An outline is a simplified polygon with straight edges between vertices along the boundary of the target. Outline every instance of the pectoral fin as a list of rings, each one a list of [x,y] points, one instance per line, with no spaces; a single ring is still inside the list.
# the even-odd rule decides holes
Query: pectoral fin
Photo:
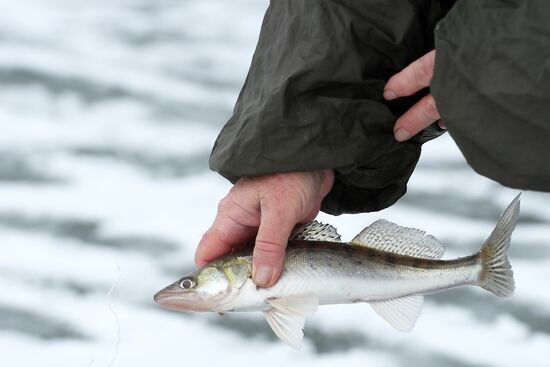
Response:
[[[303,328],[305,324],[305,318],[310,315],[316,312],[318,304],[318,299],[310,296],[290,296],[292,297],[274,298],[267,301],[271,306],[271,309],[265,312],[267,321],[276,335],[283,341],[297,350],[301,347],[303,339]]]
[[[384,301],[370,302],[371,307],[384,319],[397,330],[406,332],[411,330],[414,326],[421,312],[423,304],[423,295],[412,295],[410,296],[386,300]]]

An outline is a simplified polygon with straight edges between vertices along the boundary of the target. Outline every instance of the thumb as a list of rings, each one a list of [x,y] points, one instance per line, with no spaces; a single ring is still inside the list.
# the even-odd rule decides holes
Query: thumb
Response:
[[[278,210],[272,207],[266,207],[262,209],[262,217],[253,253],[253,279],[256,284],[261,287],[269,287],[273,285],[279,277],[282,271],[283,262],[288,239],[296,223],[297,222],[289,220],[290,215],[282,210]]]

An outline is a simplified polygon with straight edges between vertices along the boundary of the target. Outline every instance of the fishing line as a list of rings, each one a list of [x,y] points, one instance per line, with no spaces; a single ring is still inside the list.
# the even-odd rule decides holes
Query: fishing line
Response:
[[[107,367],[112,367],[116,359],[121,341],[120,332],[120,324],[119,319],[117,314],[114,310],[112,306],[112,295],[119,282],[121,278],[121,269],[118,263],[115,260],[115,264],[117,268],[117,277],[107,294],[108,302],[108,308],[110,312],[113,316],[115,321],[116,329],[116,342],[115,347],[112,358]]]

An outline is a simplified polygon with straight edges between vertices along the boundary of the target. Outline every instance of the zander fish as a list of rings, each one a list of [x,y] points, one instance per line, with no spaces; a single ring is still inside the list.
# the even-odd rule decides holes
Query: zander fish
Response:
[[[251,279],[252,250],[250,249],[215,260],[158,292],[153,298],[163,308],[178,311],[216,312],[221,313],[237,311],[263,311],[268,323],[278,337],[294,348],[299,348],[302,344],[305,319],[316,311],[318,305],[366,302],[382,317],[397,330],[408,331],[412,329],[421,311],[424,295],[463,285],[477,285],[501,297],[509,297],[514,291],[513,273],[506,254],[518,218],[520,199],[518,195],[503,213],[494,230],[478,252],[470,256],[452,260],[440,260],[444,251],[443,245],[435,238],[420,230],[402,227],[385,220],[378,220],[366,228],[348,243],[342,243],[336,230],[329,225],[312,222],[296,230],[289,240],[282,274],[276,284],[269,288],[258,288]]]

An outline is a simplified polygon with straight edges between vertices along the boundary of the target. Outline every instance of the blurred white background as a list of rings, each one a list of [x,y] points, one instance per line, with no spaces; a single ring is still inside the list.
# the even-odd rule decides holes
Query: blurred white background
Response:
[[[0,366],[187,366],[191,365],[304,366],[457,366],[543,366],[550,346],[550,291],[546,282],[550,277],[550,194],[523,193],[521,220],[514,235],[510,258],[516,274],[517,290],[513,299],[501,300],[479,289],[461,289],[427,297],[425,308],[412,334],[397,333],[364,304],[323,307],[307,324],[304,349],[296,352],[277,340],[260,314],[225,315],[181,314],[161,310],[151,301],[154,293],[192,268],[195,244],[212,221],[218,202],[230,185],[207,168],[207,160],[214,138],[230,114],[248,68],[267,2],[255,0],[86,0],[1,0],[0,9]],[[427,144],[406,196],[393,207],[379,213],[334,217],[321,215],[322,220],[334,224],[348,241],[365,226],[380,217],[428,231],[447,245],[446,259],[466,255],[476,251],[516,192],[473,173],[448,135]]]

